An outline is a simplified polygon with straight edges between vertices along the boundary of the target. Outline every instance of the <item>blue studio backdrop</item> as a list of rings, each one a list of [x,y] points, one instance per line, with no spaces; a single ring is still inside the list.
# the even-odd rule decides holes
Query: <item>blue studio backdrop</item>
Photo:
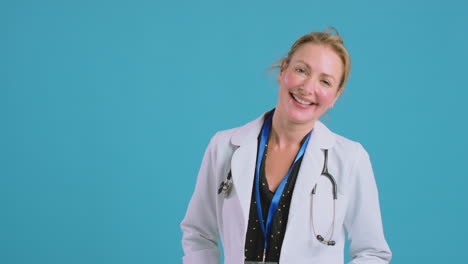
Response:
[[[464,195],[468,181],[466,170],[468,146],[466,64],[468,60],[468,2],[451,0],[441,1],[184,1],[60,1],[2,0],[0,6],[0,263],[10,264],[181,263],[182,254],[180,224],[191,196],[204,150],[212,135],[217,131],[242,125],[275,106],[277,95],[276,73],[266,70],[276,61],[284,56],[295,39],[308,32],[334,26],[343,37],[351,55],[352,67],[350,79],[344,93],[323,121],[335,132],[362,143],[370,154],[379,190],[385,234],[394,254],[393,263],[463,263],[468,232],[468,202]]]

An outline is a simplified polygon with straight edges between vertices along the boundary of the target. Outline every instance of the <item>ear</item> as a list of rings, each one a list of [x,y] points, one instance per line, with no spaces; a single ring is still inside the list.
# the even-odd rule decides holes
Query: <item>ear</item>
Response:
[[[281,83],[280,80],[285,70],[285,62],[286,61],[282,60],[278,75],[277,80],[278,83]]]

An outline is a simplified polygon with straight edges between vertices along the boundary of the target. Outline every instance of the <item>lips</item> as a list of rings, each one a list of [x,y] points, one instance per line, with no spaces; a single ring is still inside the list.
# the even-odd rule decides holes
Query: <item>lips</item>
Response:
[[[298,96],[291,93],[290,92],[291,97],[298,103],[305,106],[315,105],[316,103],[305,100],[306,99],[301,98]]]

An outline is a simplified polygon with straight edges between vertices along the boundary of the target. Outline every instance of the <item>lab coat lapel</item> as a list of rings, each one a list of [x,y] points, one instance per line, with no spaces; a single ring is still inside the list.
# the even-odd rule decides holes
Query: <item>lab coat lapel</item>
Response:
[[[253,184],[256,163],[257,149],[258,143],[257,138],[263,124],[265,114],[257,119],[239,128],[232,136],[231,141],[233,145],[238,147],[233,154],[231,161],[231,169],[233,181],[240,203],[244,219],[244,231],[246,231],[248,221],[250,206]]]
[[[333,133],[318,120],[315,125],[301,164],[298,174],[291,202],[289,218],[293,218],[297,214],[303,214],[303,212],[309,212],[309,204],[305,201],[309,201],[311,193],[321,174],[323,168],[324,158],[323,149],[328,149],[333,146],[335,139]]]
[[[231,166],[233,181],[241,206],[244,218],[245,227],[247,226],[249,214],[250,205],[253,183],[256,159],[257,147],[257,141],[253,142],[250,142],[247,144],[241,146],[234,152],[231,163]]]

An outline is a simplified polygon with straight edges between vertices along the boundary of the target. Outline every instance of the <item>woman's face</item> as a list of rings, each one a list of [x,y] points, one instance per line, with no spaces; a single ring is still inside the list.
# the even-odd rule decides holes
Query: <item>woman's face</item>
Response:
[[[279,96],[276,111],[280,111],[282,117],[294,123],[314,123],[329,108],[333,107],[335,102],[341,93],[338,89],[343,72],[343,63],[339,56],[330,48],[323,45],[311,43],[307,43],[299,47],[293,55],[287,67],[283,67],[278,76],[279,88]]]

